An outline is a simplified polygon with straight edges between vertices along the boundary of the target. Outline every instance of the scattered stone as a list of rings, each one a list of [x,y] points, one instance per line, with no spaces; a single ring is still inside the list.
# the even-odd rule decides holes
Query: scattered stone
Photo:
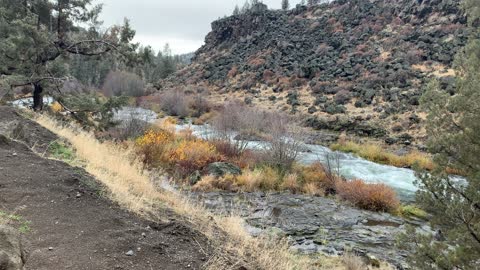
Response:
[[[240,175],[241,173],[241,169],[237,166],[236,165],[224,162],[216,162],[209,165],[208,164],[207,170],[209,174],[219,177],[229,174],[234,175]]]
[[[134,255],[134,251],[132,250],[128,250],[130,251],[126,252],[126,255],[129,256],[133,256]]]

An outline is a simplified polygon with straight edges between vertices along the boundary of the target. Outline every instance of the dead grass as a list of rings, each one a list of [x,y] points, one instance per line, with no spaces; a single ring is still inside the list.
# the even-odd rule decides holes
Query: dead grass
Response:
[[[53,120],[45,116],[39,116],[35,120],[41,125],[59,136],[64,138],[75,148],[77,157],[82,160],[85,170],[97,178],[107,189],[111,199],[133,212],[147,216],[146,214],[155,215],[160,208],[166,206],[185,218],[198,230],[204,233],[215,244],[217,252],[206,264],[206,269],[238,269],[243,266],[249,269],[319,269],[311,259],[294,255],[288,250],[288,246],[284,241],[256,238],[249,235],[244,228],[244,222],[241,218],[233,216],[216,216],[178,194],[165,191],[159,191],[151,181],[148,173],[142,172],[142,165],[134,159],[133,152],[127,148],[121,147],[109,142],[102,143],[95,139],[93,135],[85,132],[76,127],[63,127]]]
[[[345,253],[342,259],[345,266],[346,270],[362,270],[367,269],[367,267],[361,258],[350,253]]]
[[[396,155],[392,153],[385,151],[381,146],[372,144],[360,144],[350,141],[338,141],[340,142],[331,145],[330,147],[332,150],[352,153],[359,155],[359,156],[368,160],[383,164],[391,165],[397,167],[411,167],[415,165],[419,166],[422,169],[430,170],[434,169],[434,164],[429,155],[417,151],[413,151],[403,156]]]

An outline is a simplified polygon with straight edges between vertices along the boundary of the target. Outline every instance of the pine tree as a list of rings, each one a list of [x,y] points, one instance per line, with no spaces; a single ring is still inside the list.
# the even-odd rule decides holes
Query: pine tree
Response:
[[[98,56],[114,51],[126,58],[134,58],[137,45],[130,43],[134,33],[126,20],[124,27],[112,27],[108,33],[102,34],[93,27],[84,30],[78,25],[85,24],[95,26],[99,25],[98,17],[101,11],[101,5],[91,6],[92,0],[59,0],[55,1],[45,0],[0,0],[0,74],[2,82],[11,86],[28,85],[34,85],[34,109],[41,110],[43,105],[42,100],[44,89],[50,85],[47,83],[58,82],[60,78],[66,76],[68,71],[65,67],[66,60],[73,55]]]
[[[281,4],[281,8],[284,10],[288,10],[290,7],[290,5],[289,0],[282,0]]]
[[[246,0],[243,6],[242,7],[240,12],[242,13],[240,14],[244,14],[250,11],[251,7],[250,2],[247,0]]]
[[[233,14],[235,16],[240,14],[240,10],[237,4],[234,9]]]
[[[458,53],[455,62],[457,78],[457,87],[456,92],[453,96],[441,90],[438,81],[430,82],[422,99],[422,104],[429,112],[427,120],[427,130],[429,137],[428,147],[434,155],[438,168],[432,173],[418,173],[420,190],[417,195],[417,201],[426,210],[432,214],[431,225],[437,231],[436,235],[415,234],[414,228],[410,228],[406,234],[402,236],[401,243],[412,243],[416,249],[415,254],[410,258],[413,269],[478,269],[480,262],[480,85],[480,32],[478,26],[480,22],[480,2],[476,0],[468,0],[463,3],[468,15],[469,24],[472,32],[468,43],[464,49]],[[456,181],[446,173],[447,168],[453,168],[465,175],[465,181]]]

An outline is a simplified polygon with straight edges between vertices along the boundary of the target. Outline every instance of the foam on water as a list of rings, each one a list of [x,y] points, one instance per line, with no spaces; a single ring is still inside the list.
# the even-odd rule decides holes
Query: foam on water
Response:
[[[326,147],[306,144],[304,148],[309,150],[299,154],[299,162],[303,164],[310,164],[317,161],[325,163],[328,157],[334,156],[338,159],[340,175],[348,179],[361,179],[370,183],[383,183],[395,189],[399,196],[404,201],[412,201],[417,188],[414,184],[416,178],[413,170],[380,164],[369,161],[353,155],[340,152],[335,152]],[[134,108],[126,107],[116,113],[115,119],[120,120],[124,120],[129,119],[133,116],[148,122],[154,122],[157,118],[157,114],[152,111],[140,108]],[[177,125],[175,129],[180,130],[190,128],[195,136],[207,139],[216,136],[208,125],[199,126],[195,125]],[[251,141],[248,145],[248,149],[261,149],[266,146],[266,142],[256,141]],[[237,134],[231,134],[232,138]]]
[[[303,164],[310,164],[317,161],[325,163],[328,157],[334,155],[338,159],[340,175],[348,179],[361,179],[370,183],[383,183],[395,189],[399,196],[404,201],[412,201],[417,188],[414,184],[416,178],[413,170],[380,164],[369,161],[353,155],[340,152],[335,152],[324,146],[305,144],[304,147],[310,151],[300,153],[299,158],[299,162]],[[192,130],[194,135],[204,138],[210,138],[214,135],[208,125],[203,126],[189,125],[178,125],[177,130],[188,128]],[[251,141],[248,145],[248,149],[261,149],[265,147],[267,143],[256,141]]]

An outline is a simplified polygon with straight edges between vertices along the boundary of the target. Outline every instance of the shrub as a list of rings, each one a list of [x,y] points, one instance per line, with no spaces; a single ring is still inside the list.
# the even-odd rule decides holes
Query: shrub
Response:
[[[58,113],[62,111],[63,109],[63,108],[60,103],[59,103],[55,101],[56,102],[53,102],[50,106],[50,110],[54,113]]]
[[[335,186],[337,194],[341,199],[348,201],[363,209],[375,211],[380,211],[391,212],[397,210],[400,205],[394,190],[384,184],[368,184],[361,180],[353,180],[349,181],[337,181]]]
[[[141,137],[136,140],[136,146],[143,159],[144,164],[149,167],[161,167],[178,174],[176,176],[185,177],[198,170],[199,171],[203,169],[209,164],[215,162],[224,160],[223,156],[218,153],[214,145],[206,141],[194,137],[191,133],[187,131],[181,134],[176,134],[172,132],[164,130],[149,130]]]
[[[351,95],[349,91],[345,90],[341,90],[335,95],[334,100],[336,104],[340,104],[342,105],[346,104],[350,101],[351,97]]]
[[[427,213],[422,209],[414,205],[404,205],[399,208],[399,214],[404,217],[409,218],[414,217],[424,219],[428,218],[427,217]]]
[[[149,130],[141,137],[136,140],[136,144],[138,151],[142,158],[143,163],[148,167],[160,167],[166,162],[165,158],[165,154],[168,149],[169,144],[173,143],[174,139],[174,134],[170,132],[163,130],[156,131],[152,130]]]
[[[103,85],[102,90],[103,94],[108,97],[115,96],[126,96],[139,97],[144,95],[145,91],[145,84],[143,80],[137,75],[132,73],[121,71],[111,71],[107,76]]]
[[[198,170],[201,170],[209,164],[215,162],[224,160],[223,159],[220,154],[217,153],[215,146],[208,142],[198,139],[192,140],[182,140],[171,149],[168,155],[168,163],[176,166],[178,170],[176,172],[184,176],[188,175]]]
[[[316,183],[312,182],[311,183],[307,183],[303,185],[302,192],[304,192],[306,194],[314,196],[321,196],[325,195],[325,194],[324,190]]]
[[[271,166],[265,166],[260,168],[259,168],[261,175],[260,173],[259,189],[264,190],[276,190],[282,180],[282,178],[278,170],[278,169],[270,167]]]
[[[201,94],[196,94],[192,99],[190,103],[191,115],[193,117],[199,117],[206,113],[210,112],[211,108],[211,105],[209,101]]]
[[[207,176],[202,177],[200,181],[194,185],[193,190],[196,191],[202,191],[204,192],[216,190],[222,190],[233,191],[237,190],[237,186],[235,182],[235,177],[231,175],[226,175],[222,177],[215,177],[211,175],[207,175]]]
[[[236,76],[238,73],[238,68],[235,66],[233,66],[230,70],[227,75],[229,77],[227,78],[232,78],[236,77]]]
[[[263,76],[262,77],[264,81],[270,81],[275,75],[276,74],[272,71],[270,70],[266,70],[263,72]]]
[[[241,175],[237,176],[237,183],[238,185],[243,191],[252,192],[258,189],[259,189],[261,181],[262,181],[262,172],[259,170],[245,170]]]
[[[309,185],[308,189],[314,189],[314,187],[321,189],[323,193],[328,190],[335,190],[335,180],[333,177],[329,177],[329,173],[327,173],[327,170],[321,162],[315,162],[310,165],[306,166],[295,166],[294,170],[300,177],[305,185],[305,186]]]
[[[301,189],[299,182],[298,175],[294,173],[286,175],[283,179],[283,181],[280,187],[282,191],[283,190],[287,190],[293,192],[291,193],[296,193],[300,191]]]
[[[184,92],[179,90],[169,90],[162,93],[160,97],[160,107],[163,111],[169,115],[173,116],[177,116],[181,118],[187,117],[189,114],[189,105],[190,101]]]

